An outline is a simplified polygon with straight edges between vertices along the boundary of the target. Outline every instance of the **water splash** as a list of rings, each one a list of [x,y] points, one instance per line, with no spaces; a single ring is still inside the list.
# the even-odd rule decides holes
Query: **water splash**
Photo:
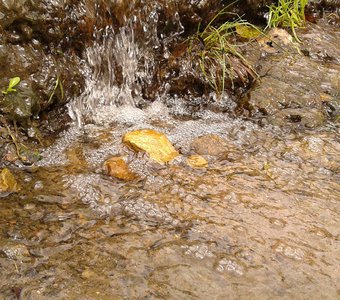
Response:
[[[136,107],[140,103],[144,101],[142,94],[142,90],[143,86],[151,86],[154,79],[156,65],[155,60],[156,55],[160,52],[169,53],[165,44],[169,41],[162,36],[159,39],[157,28],[159,17],[157,11],[157,2],[153,2],[145,6],[142,10],[125,22],[124,26],[115,29],[113,25],[109,25],[102,29],[95,32],[93,38],[93,44],[85,50],[84,57],[84,67],[83,74],[85,78],[85,89],[82,95],[72,101],[69,105],[69,113],[73,120],[75,120],[79,126],[93,121],[96,111],[102,107],[113,106],[125,106]],[[179,32],[183,32],[183,27],[180,23],[178,14],[173,18],[179,23],[178,28]]]
[[[134,106],[135,104],[132,94],[133,84],[136,80],[136,73],[140,56],[140,51],[134,40],[134,32],[130,26],[121,28],[117,34],[111,26],[107,26],[104,30],[96,33],[94,45],[85,51],[84,73],[85,79],[85,89],[81,96],[73,100],[69,106],[69,111],[72,118],[77,121],[79,126],[93,117],[93,111],[97,108],[108,105],[130,105]],[[119,85],[117,77],[120,75],[121,84]],[[121,68],[121,74],[117,73],[117,68]]]

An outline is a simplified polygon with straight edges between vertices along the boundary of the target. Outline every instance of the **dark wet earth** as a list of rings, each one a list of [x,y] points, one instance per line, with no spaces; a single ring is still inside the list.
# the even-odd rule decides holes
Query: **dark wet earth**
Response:
[[[175,109],[169,105],[170,99],[156,100],[148,109],[106,107],[93,124],[85,125],[82,130],[72,127],[61,134],[54,144],[42,153],[43,158],[36,167],[29,167],[15,171],[22,191],[0,199],[0,299],[338,299],[340,295],[340,193],[339,156],[340,146],[338,120],[336,113],[339,102],[339,51],[332,40],[340,32],[334,29],[328,36],[330,61],[323,62],[323,53],[316,54],[317,43],[298,61],[288,58],[291,63],[274,64],[262,81],[253,89],[249,100],[256,109],[267,114],[261,121],[242,118],[231,118],[226,114],[205,110],[194,120],[179,118],[180,102]],[[122,144],[122,137],[126,132],[141,128],[149,128],[164,132],[182,155],[168,164],[160,165],[149,159],[147,155],[134,153]],[[102,164],[108,158],[116,155],[124,156],[139,178],[130,182],[123,182],[103,175]],[[205,157],[209,164],[201,169],[188,166],[187,159],[191,154],[199,154]],[[327,115],[322,100],[332,111]],[[290,116],[300,116],[297,123]],[[282,100],[278,106],[274,95]],[[295,94],[296,101],[290,101]]]

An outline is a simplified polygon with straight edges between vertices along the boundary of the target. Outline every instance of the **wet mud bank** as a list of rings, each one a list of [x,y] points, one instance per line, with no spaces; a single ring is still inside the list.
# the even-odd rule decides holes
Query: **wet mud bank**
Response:
[[[211,1],[204,3],[189,4],[185,1],[175,2],[150,1],[146,4],[142,1],[42,1],[38,2],[28,1],[13,1],[1,0],[0,5],[0,62],[1,70],[0,87],[5,88],[8,84],[11,77],[20,77],[19,92],[11,97],[5,97],[1,93],[1,112],[10,119],[20,120],[35,116],[53,104],[63,104],[79,94],[84,89],[83,56],[84,49],[90,46],[93,41],[93,35],[111,26],[113,31],[117,31],[133,18],[139,19],[135,26],[137,31],[143,32],[143,26],[153,27],[157,35],[163,35],[163,39],[168,38],[172,35],[190,34],[204,18],[212,18],[216,12],[222,8],[223,4],[218,1]],[[137,32],[135,36],[140,36],[140,42],[153,43],[149,36],[142,35]],[[154,13],[154,18],[148,26],[149,15]],[[241,9],[236,11],[242,13]]]

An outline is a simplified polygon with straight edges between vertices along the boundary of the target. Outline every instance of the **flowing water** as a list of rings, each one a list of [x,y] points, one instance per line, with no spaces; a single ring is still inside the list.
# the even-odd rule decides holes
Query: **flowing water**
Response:
[[[133,18],[118,31],[109,26],[96,34],[94,44],[85,51],[84,70],[87,82],[84,94],[70,103],[69,108],[75,124],[61,134],[54,144],[44,150],[39,165],[16,171],[22,191],[1,199],[0,242],[0,299],[338,299],[340,295],[340,237],[339,134],[337,124],[330,121],[314,129],[285,126],[278,127],[249,118],[232,116],[217,109],[222,105],[218,103],[207,108],[188,111],[187,102],[178,95],[168,95],[166,81],[161,87],[154,102],[143,105],[142,84],[152,84],[157,49],[167,44],[157,39],[157,13],[150,8],[148,27],[142,27],[147,43],[139,45]],[[155,164],[146,154],[132,152],[122,144],[122,137],[126,132],[148,127],[165,133],[181,155],[166,165]],[[102,169],[103,162],[111,156],[124,156],[139,179],[126,183],[106,176]],[[187,164],[188,156],[198,152],[203,153],[209,164],[203,168],[194,168]],[[338,97],[339,86],[332,76],[323,83],[334,97]],[[339,75],[339,66],[336,61],[330,64],[319,63],[321,67]],[[236,105],[228,96],[223,96],[223,106],[234,110]],[[319,78],[312,78],[311,86],[320,86]],[[116,67],[122,70],[118,85]],[[307,76],[312,69],[305,67],[302,74]],[[280,91],[283,86],[273,84],[272,89]],[[295,74],[286,72],[286,80]]]

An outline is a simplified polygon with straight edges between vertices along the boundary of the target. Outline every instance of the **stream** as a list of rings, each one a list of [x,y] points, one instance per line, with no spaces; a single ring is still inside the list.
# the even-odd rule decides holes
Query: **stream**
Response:
[[[340,27],[325,18],[298,33],[302,41],[300,53],[294,43],[286,43],[286,37],[273,33],[278,42],[268,50],[266,42],[251,45],[246,57],[252,62],[260,64],[260,80],[237,102],[235,94],[224,94],[221,99],[212,93],[203,98],[191,93],[189,98],[171,90],[172,76],[155,77],[157,62],[173,56],[169,40],[159,38],[157,31],[158,14],[149,7],[143,12],[149,17],[142,31],[146,42],[141,46],[134,17],[117,31],[109,25],[93,35],[93,43],[84,50],[83,71],[85,82],[85,90],[69,102],[68,109],[72,122],[41,153],[42,159],[32,166],[22,166],[12,171],[21,186],[21,191],[0,198],[0,299],[325,299],[340,299],[340,174],[339,104],[340,100]],[[132,151],[121,141],[125,133],[141,129],[151,129],[164,133],[181,155],[166,164],[158,164],[145,153]],[[109,177],[103,170],[104,161],[115,156],[123,157],[136,176],[135,180],[125,181]],[[188,160],[191,155],[201,155],[208,163],[202,167],[191,166]],[[152,86],[156,77],[160,81],[153,89],[153,101],[146,101],[144,86]],[[190,73],[189,64],[184,58],[176,77]],[[175,14],[172,21],[177,27],[175,34],[180,35],[185,29]],[[164,58],[156,57],[160,48]]]

